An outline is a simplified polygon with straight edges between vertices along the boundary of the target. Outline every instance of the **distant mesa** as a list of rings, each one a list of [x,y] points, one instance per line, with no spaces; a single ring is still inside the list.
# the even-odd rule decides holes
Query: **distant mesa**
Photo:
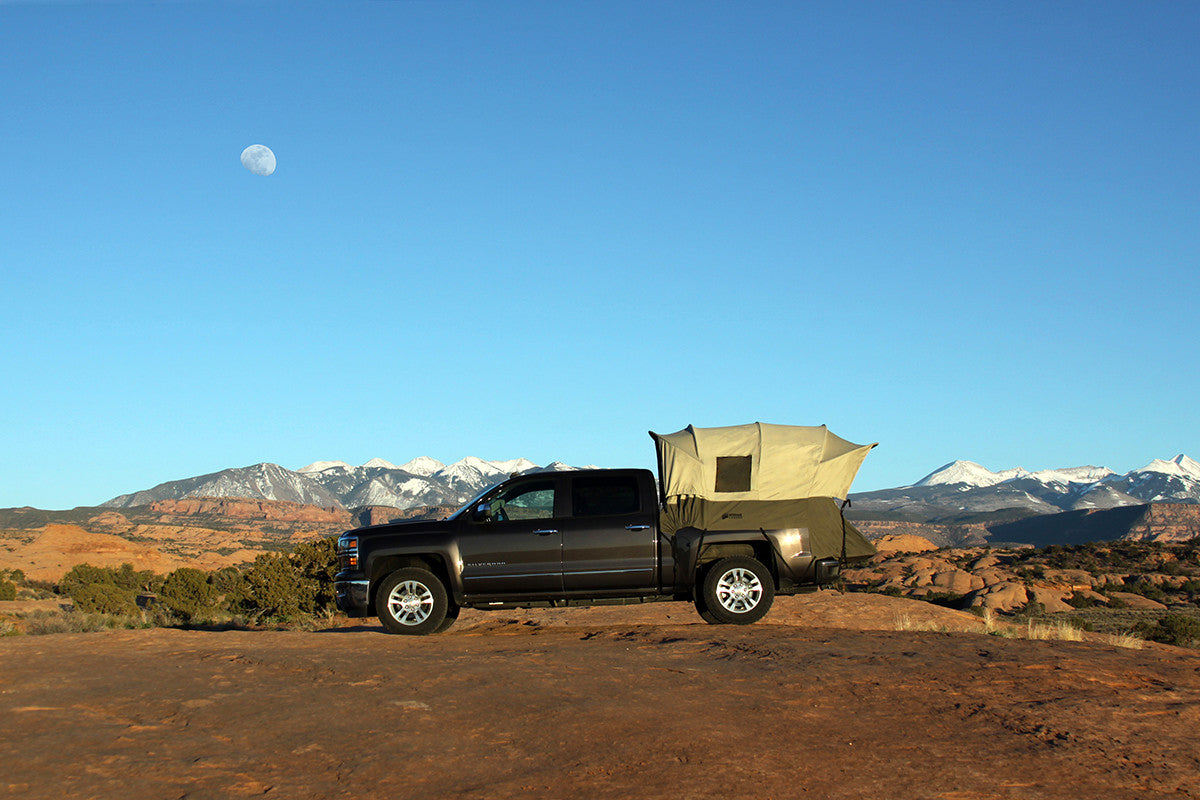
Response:
[[[886,534],[872,541],[878,552],[883,553],[925,552],[939,549],[938,545],[923,537],[912,534]]]

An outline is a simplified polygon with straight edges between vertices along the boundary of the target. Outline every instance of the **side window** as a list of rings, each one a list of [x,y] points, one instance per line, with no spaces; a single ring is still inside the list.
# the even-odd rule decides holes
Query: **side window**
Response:
[[[504,491],[492,504],[492,519],[498,521],[547,519],[552,517],[554,512],[554,481],[541,481],[537,482],[519,484]]]
[[[573,516],[579,517],[628,514],[638,512],[640,508],[638,481],[634,476],[578,478],[573,481],[572,503]]]

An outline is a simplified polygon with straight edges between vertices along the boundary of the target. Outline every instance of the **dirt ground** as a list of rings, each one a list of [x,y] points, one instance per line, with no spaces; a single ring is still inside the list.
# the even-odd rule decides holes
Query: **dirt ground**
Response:
[[[746,627],[706,626],[684,605],[465,614],[448,634],[419,638],[387,635],[371,620],[321,632],[220,632],[149,630],[0,638],[0,796],[19,798],[337,798],[357,796],[401,798],[947,798],[1200,798],[1200,653],[1158,646],[1137,650],[1092,643],[1012,640],[978,633],[896,631],[897,618],[967,630],[979,625],[971,616],[893,597],[822,594],[781,600],[763,623]]]

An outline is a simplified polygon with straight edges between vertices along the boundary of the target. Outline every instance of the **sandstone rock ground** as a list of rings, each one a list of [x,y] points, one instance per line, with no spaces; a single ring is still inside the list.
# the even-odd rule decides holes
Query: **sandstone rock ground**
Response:
[[[14,798],[163,797],[626,798],[944,798],[948,800],[1200,797],[1200,756],[1193,739],[1200,716],[1200,655],[1172,648],[1121,649],[1097,644],[1011,640],[975,634],[890,631],[900,613],[927,615],[931,624],[978,626],[974,616],[900,598],[829,593],[784,599],[763,623],[748,627],[706,626],[683,605],[509,612],[466,612],[451,633],[423,638],[388,636],[368,621],[318,633],[148,630],[0,639],[0,715],[10,726],[0,741],[0,793]]]

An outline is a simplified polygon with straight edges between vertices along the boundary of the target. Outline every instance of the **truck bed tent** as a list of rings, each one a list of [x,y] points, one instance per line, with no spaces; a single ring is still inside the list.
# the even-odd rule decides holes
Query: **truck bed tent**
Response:
[[[870,557],[876,550],[839,512],[837,499],[844,499],[866,455],[877,444],[859,445],[840,438],[822,426],[798,426],[755,423],[745,425],[710,428],[688,427],[675,433],[663,435],[649,432],[656,443],[660,481],[664,504],[663,531],[669,535],[686,526],[704,530],[726,530],[808,528],[812,550],[818,558],[844,555],[848,559]]]

